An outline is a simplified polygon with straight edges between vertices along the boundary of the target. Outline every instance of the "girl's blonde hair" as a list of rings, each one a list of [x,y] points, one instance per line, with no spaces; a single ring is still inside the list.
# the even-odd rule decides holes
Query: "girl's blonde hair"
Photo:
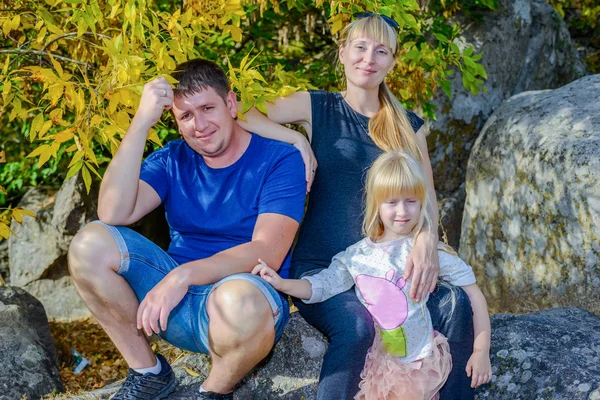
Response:
[[[416,238],[424,226],[431,227],[431,218],[428,211],[430,203],[427,180],[419,162],[411,155],[406,152],[394,151],[381,154],[375,161],[367,172],[366,187],[365,216],[363,222],[363,234],[375,241],[382,237],[384,232],[384,226],[379,214],[379,206],[387,200],[392,199],[400,195],[405,195],[413,196],[421,202],[419,219],[412,231]]]
[[[369,120],[369,131],[373,140],[378,147],[385,151],[406,151],[419,161],[423,158],[415,139],[415,133],[402,105],[383,81],[379,86],[379,98],[381,106],[379,111]],[[374,14],[368,17],[358,19],[348,24],[342,31],[339,42],[340,47],[344,47],[349,43],[360,37],[367,37],[380,43],[390,48],[395,58],[398,48],[398,38],[395,30],[384,21],[379,14]]]

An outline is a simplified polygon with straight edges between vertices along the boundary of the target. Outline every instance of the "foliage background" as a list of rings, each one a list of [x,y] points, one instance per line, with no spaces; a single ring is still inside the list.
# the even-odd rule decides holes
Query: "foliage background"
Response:
[[[459,68],[463,73],[463,85],[476,94],[487,75],[472,48],[462,51],[451,41],[459,32],[458,28],[447,23],[447,17],[460,9],[494,8],[494,0],[469,2],[438,0],[420,4],[415,0],[191,0],[179,1],[157,0],[2,0],[0,4],[0,25],[2,32],[0,55],[0,75],[2,138],[0,144],[5,160],[0,173],[0,236],[8,238],[10,217],[20,219],[25,211],[12,208],[28,187],[43,185],[55,186],[79,172],[88,189],[94,179],[100,179],[107,164],[116,151],[136,109],[144,84],[158,75],[167,75],[181,62],[198,57],[214,60],[226,68],[244,111],[253,106],[265,112],[265,102],[300,89],[316,88],[340,90],[341,74],[335,63],[336,41],[339,31],[356,12],[375,11],[393,17],[400,25],[399,34],[402,45],[398,65],[388,82],[408,108],[420,108],[425,116],[434,117],[434,108],[429,102],[438,87],[449,93],[449,81],[445,78]],[[165,117],[149,134],[148,152],[175,135],[174,125]]]
[[[269,0],[20,0],[12,1],[0,0],[0,69],[0,121],[0,237],[8,237],[10,218],[22,219],[26,212],[14,208],[26,190],[35,186],[59,186],[65,178],[80,172],[89,188],[93,179],[100,179],[135,111],[144,83],[161,74],[168,74],[176,64],[195,57],[203,57],[220,63],[230,74],[234,89],[243,103],[244,111],[253,105],[265,111],[264,102],[299,89],[316,88],[331,90],[343,89],[342,71],[336,66],[337,38],[340,28],[350,21],[354,12],[375,11],[392,17],[400,23],[399,35],[402,47],[397,66],[387,82],[407,108],[418,109],[426,117],[435,118],[435,108],[429,101],[437,89],[450,93],[447,76],[460,68],[465,86],[476,94],[487,76],[479,61],[483,55],[466,48],[463,52],[452,42],[460,31],[448,21],[453,14],[460,11],[477,20],[479,11],[496,8],[497,0]],[[590,73],[600,73],[600,3],[596,0],[548,0],[566,20],[572,35],[578,42]],[[176,135],[173,121],[166,117],[149,136],[148,152]]]

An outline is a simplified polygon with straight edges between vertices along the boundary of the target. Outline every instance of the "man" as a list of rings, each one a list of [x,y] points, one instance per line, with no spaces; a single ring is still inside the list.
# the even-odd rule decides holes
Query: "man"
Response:
[[[174,391],[175,379],[171,368],[161,355],[154,355],[144,335],[157,334],[175,346],[191,351],[209,353],[212,358],[212,368],[199,393],[200,399],[232,399],[233,386],[268,354],[281,334],[289,316],[287,301],[259,277],[249,274],[259,257],[270,264],[281,266],[280,273],[285,276],[289,267],[289,250],[303,214],[306,183],[301,155],[291,146],[254,135],[236,124],[236,98],[222,69],[212,62],[198,59],[179,65],[174,76],[179,81],[174,90],[163,77],[145,85],[139,107],[128,131],[106,172],[100,189],[97,221],[86,226],[73,239],[69,252],[70,271],[79,294],[120,351],[130,367],[127,379],[114,399],[163,399]],[[131,224],[150,212],[164,202],[172,240],[167,253],[142,236],[122,226]],[[172,141],[141,162],[148,131],[160,118],[164,109],[171,110],[183,140]]]

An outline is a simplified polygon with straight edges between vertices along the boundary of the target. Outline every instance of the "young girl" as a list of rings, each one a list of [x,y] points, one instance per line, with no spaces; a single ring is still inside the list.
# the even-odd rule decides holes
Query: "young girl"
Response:
[[[408,295],[412,279],[402,279],[406,259],[416,238],[425,226],[431,226],[427,209],[429,199],[426,179],[417,161],[404,152],[389,152],[378,157],[368,172],[366,187],[366,207],[363,228],[365,238],[335,256],[330,266],[316,275],[306,276],[299,280],[283,279],[261,261],[253,270],[278,290],[301,299],[306,303],[321,302],[354,286],[359,299],[372,315],[376,325],[376,339],[368,354],[361,378],[360,391],[354,399],[377,400],[434,399],[445,381],[452,366],[447,340],[444,336],[434,331],[426,304],[427,297],[413,303]],[[473,352],[467,364],[466,372],[471,378],[471,386],[476,387],[491,380],[491,369],[489,355],[491,328],[485,299],[476,284],[473,272],[450,248],[440,243],[438,247],[440,266],[440,278],[452,285],[461,286],[468,295],[472,305],[475,336]]]

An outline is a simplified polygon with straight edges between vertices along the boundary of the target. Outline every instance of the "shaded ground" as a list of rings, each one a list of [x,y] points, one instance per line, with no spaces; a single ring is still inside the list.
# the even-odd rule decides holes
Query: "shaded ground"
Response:
[[[127,373],[127,366],[122,357],[98,323],[92,320],[67,323],[50,322],[50,328],[58,355],[60,374],[67,394],[76,394],[100,388],[125,377]],[[153,349],[162,354],[171,362],[184,355],[184,351],[178,349],[161,340],[151,339]],[[73,374],[73,364],[75,360],[71,353],[73,347],[91,363],[79,374]]]
[[[60,370],[60,374],[68,394],[75,394],[101,388],[125,377],[127,373],[127,366],[120,354],[100,326],[93,320],[65,323],[50,322],[50,328],[58,355]],[[520,304],[512,304],[511,310],[499,309],[493,304],[489,305],[490,314],[505,312],[517,314],[538,311],[543,308],[534,302],[526,299]],[[186,353],[153,336],[151,342],[154,350],[164,355],[171,363]],[[72,372],[73,368],[74,358],[71,354],[72,347],[89,360],[90,364],[81,373],[76,375]],[[291,311],[296,311],[294,306]]]

